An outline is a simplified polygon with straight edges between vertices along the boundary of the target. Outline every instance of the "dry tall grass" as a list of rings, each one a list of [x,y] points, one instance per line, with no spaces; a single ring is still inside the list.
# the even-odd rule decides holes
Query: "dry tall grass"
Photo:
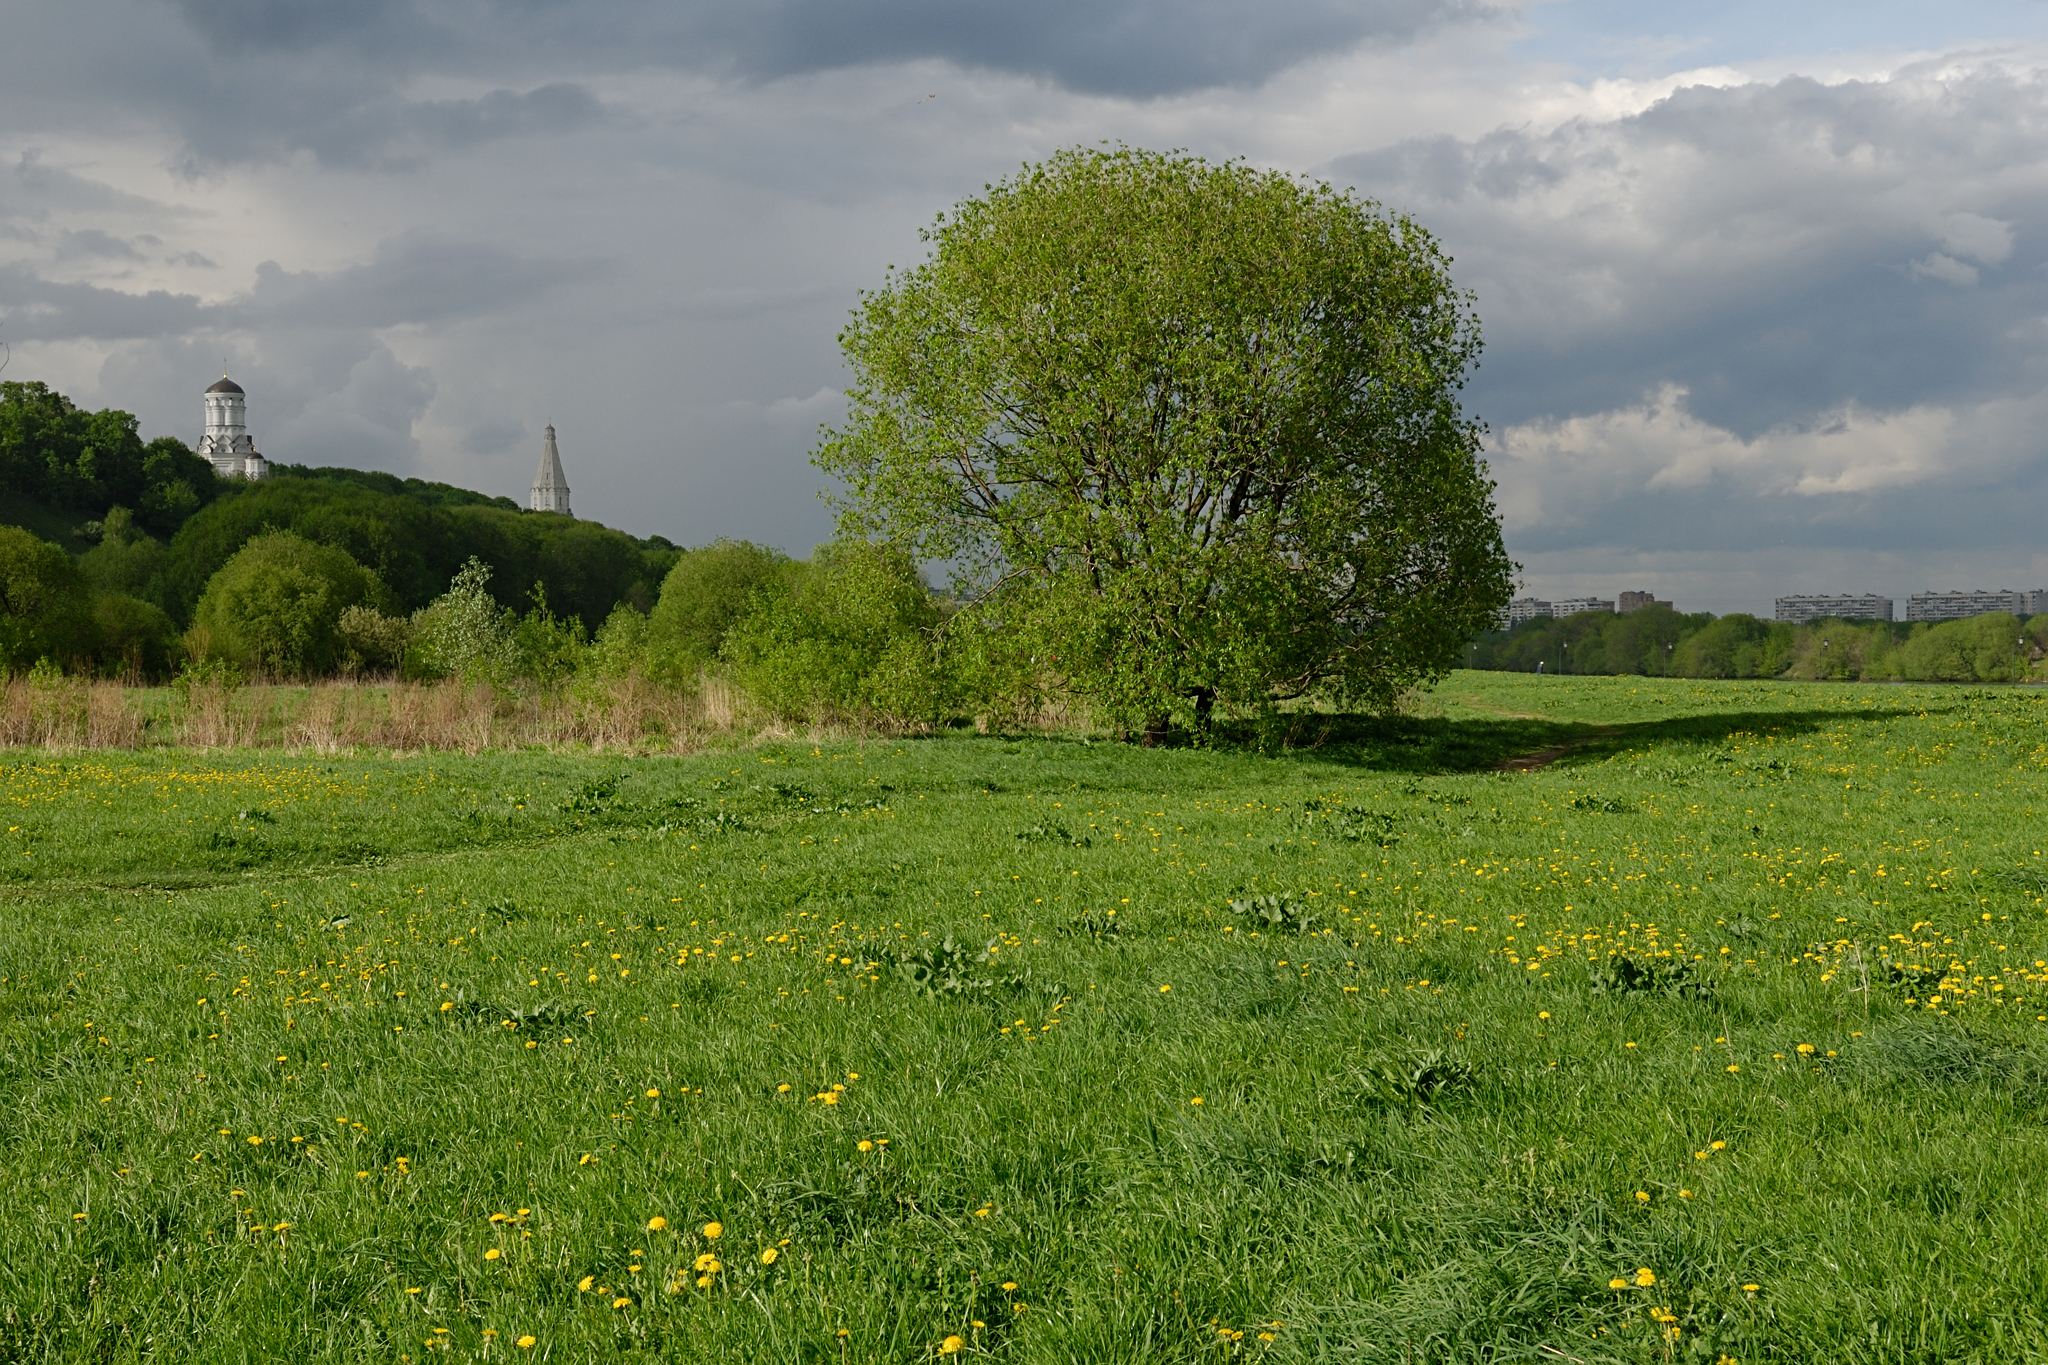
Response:
[[[720,679],[708,678],[690,692],[659,687],[637,677],[546,693],[449,682],[430,683],[341,681],[305,685],[195,686],[183,690],[129,687],[114,682],[23,677],[0,682],[0,747],[64,750],[174,746],[194,748],[277,748],[328,755],[357,750],[478,752],[536,747],[636,753],[691,752],[709,743],[747,739],[760,732],[762,721],[744,695]]]

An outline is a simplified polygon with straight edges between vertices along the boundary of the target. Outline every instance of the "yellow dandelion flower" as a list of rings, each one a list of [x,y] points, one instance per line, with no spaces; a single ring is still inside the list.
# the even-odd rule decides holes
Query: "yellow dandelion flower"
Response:
[[[702,1229],[702,1235],[708,1240],[716,1240],[722,1236],[724,1230],[721,1222],[713,1221],[705,1224]]]
[[[1613,1290],[1621,1290],[1629,1287],[1629,1280],[1617,1277],[1610,1279],[1608,1287]]]
[[[1201,1106],[1205,1103],[1203,1097],[1195,1096],[1190,1099],[1190,1104],[1194,1106]]]
[[[1709,1144],[1710,1150],[1715,1151],[1720,1151],[1725,1150],[1727,1144],[1723,1141],[1714,1141]]]
[[[592,1288],[594,1284],[594,1276],[587,1275],[580,1280],[577,1285],[578,1292],[589,1292]]]
[[[1815,1046],[1809,1043],[1801,1043],[1795,1049],[1801,1056],[1810,1056],[1816,1051]]]
[[[1647,1191],[1639,1190],[1635,1192],[1635,1198],[1640,1202],[1646,1203],[1650,1201],[1650,1196]]]
[[[1014,1292],[1018,1287],[1017,1282],[1003,1282],[1000,1288],[1005,1292]]]
[[[1753,1294],[1760,1290],[1760,1286],[1753,1283],[1749,1283],[1742,1286],[1744,1292]]]
[[[615,1309],[624,1309],[630,1307],[632,1302],[630,1298],[624,1296],[620,1296],[614,1299],[611,1306]]]
[[[1162,984],[1159,988],[1159,993],[1168,993],[1172,990],[1170,984]]]
[[[531,1350],[537,1343],[537,1339],[531,1334],[521,1335],[517,1340],[516,1345],[521,1349]]]
[[[659,1088],[650,1087],[645,1092],[646,1097],[652,1099],[659,1098],[661,1093]]]
[[[839,1095],[837,1091],[823,1093],[819,1097],[825,1105],[836,1105],[839,1100]]]
[[[1656,1284],[1656,1277],[1651,1269],[1645,1267],[1638,1270],[1635,1276],[1635,1284],[1641,1287],[1648,1287]]]
[[[666,1229],[667,1223],[665,1217],[658,1215],[648,1220],[646,1227],[650,1231],[659,1232]]]
[[[762,1265],[766,1266],[774,1264],[779,1257],[780,1251],[774,1247],[770,1247],[763,1250],[760,1254],[760,1260]]]
[[[861,1140],[857,1145],[857,1151],[864,1153],[872,1151],[874,1147],[873,1141],[867,1140]]]
[[[499,1248],[494,1247],[485,1251],[484,1258],[488,1261],[493,1261],[501,1258],[502,1253]]]
[[[938,1349],[938,1353],[942,1355],[950,1355],[963,1351],[966,1345],[965,1339],[958,1335],[949,1335],[942,1342]]]

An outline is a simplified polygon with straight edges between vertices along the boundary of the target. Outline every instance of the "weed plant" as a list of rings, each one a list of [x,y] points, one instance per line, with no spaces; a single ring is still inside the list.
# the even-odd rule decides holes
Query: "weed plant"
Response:
[[[262,752],[12,754],[0,851],[0,1360],[1117,1361],[2013,1362],[2047,1360],[2048,869],[2041,827],[2048,749],[2041,702],[2015,692],[1461,675],[1438,692],[1430,719],[1304,718],[1289,750],[1268,730],[1206,748],[1142,748],[1041,737],[782,743],[683,758],[505,754],[311,758]],[[1492,769],[1536,750],[1563,756],[1533,773]]]

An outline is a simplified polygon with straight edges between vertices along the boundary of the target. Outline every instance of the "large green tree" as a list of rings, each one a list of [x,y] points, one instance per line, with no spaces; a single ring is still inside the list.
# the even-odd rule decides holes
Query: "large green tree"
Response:
[[[866,296],[840,340],[855,377],[846,421],[827,435],[814,460],[843,481],[842,531],[954,563],[967,609],[957,626],[989,628],[1032,657],[1034,674],[1152,732],[1175,713],[1204,717],[1216,701],[1248,706],[1314,692],[1378,707],[1456,664],[1464,642],[1496,619],[1512,588],[1475,423],[1460,410],[1459,391],[1480,347],[1477,321],[1433,238],[1412,221],[1332,188],[1249,167],[1127,149],[1065,151],[957,206],[925,233],[930,257]]]

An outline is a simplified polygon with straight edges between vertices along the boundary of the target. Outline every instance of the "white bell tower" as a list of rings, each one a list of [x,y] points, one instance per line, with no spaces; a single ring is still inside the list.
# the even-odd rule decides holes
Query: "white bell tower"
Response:
[[[554,427],[550,424],[545,427],[543,452],[530,493],[529,509],[536,511],[549,511],[571,516],[570,493],[559,455]]]
[[[225,375],[204,393],[205,429],[197,452],[212,463],[217,476],[224,478],[260,479],[267,474],[267,461],[256,449],[246,427],[246,398],[244,389]]]

